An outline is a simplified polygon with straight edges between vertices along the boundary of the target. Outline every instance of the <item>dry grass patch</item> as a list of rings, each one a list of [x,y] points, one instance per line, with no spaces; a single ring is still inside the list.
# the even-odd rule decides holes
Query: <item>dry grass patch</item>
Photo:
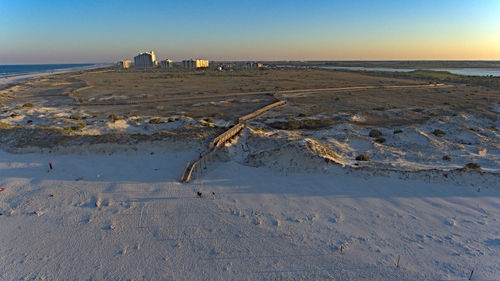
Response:
[[[166,122],[163,119],[159,118],[153,118],[149,120],[149,123],[152,124],[161,124]]]

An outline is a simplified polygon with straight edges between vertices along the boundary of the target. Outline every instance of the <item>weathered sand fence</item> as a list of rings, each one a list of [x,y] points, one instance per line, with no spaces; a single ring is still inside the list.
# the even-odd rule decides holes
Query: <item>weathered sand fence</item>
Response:
[[[192,162],[188,162],[180,179],[181,182],[190,182],[190,181],[194,174],[198,175],[201,171],[203,165],[207,168],[207,162],[212,161],[219,148],[223,146],[227,141],[231,139],[242,131],[246,125],[245,122],[251,119],[261,115],[267,111],[278,106],[286,104],[286,101],[282,100],[269,105],[268,105],[238,119],[239,123],[215,138],[214,140],[209,143],[208,152],[200,155],[202,156],[199,159]]]

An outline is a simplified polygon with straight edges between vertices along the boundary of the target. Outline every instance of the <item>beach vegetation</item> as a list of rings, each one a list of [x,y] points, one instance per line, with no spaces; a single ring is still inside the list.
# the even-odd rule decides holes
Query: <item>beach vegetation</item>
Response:
[[[369,156],[366,154],[362,154],[358,155],[355,159],[358,161],[369,161],[371,160]]]
[[[161,124],[166,122],[162,119],[160,118],[155,117],[157,118],[151,118],[149,121],[150,124]]]
[[[81,130],[87,126],[88,125],[84,122],[82,122],[78,123],[78,124],[71,127],[72,130]]]
[[[332,120],[328,119],[306,119],[298,120],[294,118],[286,121],[277,121],[269,124],[269,126],[275,129],[287,130],[310,129],[320,129],[328,127],[336,123]]]
[[[377,71],[365,71],[364,74],[368,75],[388,77],[397,78],[410,78],[427,81],[431,81],[430,85],[431,84],[442,83],[453,83],[464,84],[472,86],[479,86],[498,89],[500,88],[500,78],[493,76],[473,76],[453,74],[449,72],[443,71],[419,70],[409,72],[399,72]]]
[[[464,167],[465,169],[472,170],[480,170],[481,168],[482,167],[478,164],[473,162],[469,162],[471,163],[467,163]]]
[[[118,116],[116,114],[112,113],[108,116],[108,119],[114,121],[119,120]]]
[[[432,133],[434,135],[441,138],[445,136],[446,134],[445,132],[439,129],[435,129]]]
[[[369,136],[373,138],[378,138],[382,136],[382,132],[380,130],[376,129],[372,129],[369,133]]]

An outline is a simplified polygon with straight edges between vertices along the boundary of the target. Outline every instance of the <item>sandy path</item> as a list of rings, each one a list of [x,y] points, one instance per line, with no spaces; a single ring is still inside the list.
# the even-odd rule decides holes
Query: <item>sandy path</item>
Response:
[[[232,93],[210,94],[204,94],[200,96],[193,96],[191,95],[183,97],[166,98],[146,100],[131,100],[116,102],[83,103],[77,104],[80,106],[90,106],[113,105],[149,104],[152,103],[166,102],[185,101],[187,100],[194,101],[206,100],[216,98],[233,98],[239,96],[270,94],[276,93],[276,91],[259,91],[257,92],[242,92]],[[425,84],[423,85],[412,85],[390,86],[358,86],[350,87],[328,88],[307,89],[295,90],[286,90],[278,91],[277,96],[278,97],[282,95],[322,92],[336,92],[358,90],[383,89],[389,89],[422,88],[434,88],[449,87],[448,85],[440,84]]]

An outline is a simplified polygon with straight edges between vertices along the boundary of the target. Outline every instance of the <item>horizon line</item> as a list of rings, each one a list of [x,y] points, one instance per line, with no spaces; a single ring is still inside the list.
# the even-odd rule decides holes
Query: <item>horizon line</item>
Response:
[[[327,59],[323,60],[319,59],[305,60],[290,60],[286,59],[270,60],[249,59],[225,60],[212,60],[208,59],[209,61],[216,62],[246,62],[250,61],[269,62],[500,62],[500,59],[370,59],[366,60],[360,59],[349,59],[333,60]],[[69,64],[113,64],[118,62],[122,60],[110,62],[63,62],[41,63],[12,63],[4,64],[0,62],[0,65],[35,65],[58,64],[62,65]],[[174,62],[180,62],[183,60],[173,61]]]

